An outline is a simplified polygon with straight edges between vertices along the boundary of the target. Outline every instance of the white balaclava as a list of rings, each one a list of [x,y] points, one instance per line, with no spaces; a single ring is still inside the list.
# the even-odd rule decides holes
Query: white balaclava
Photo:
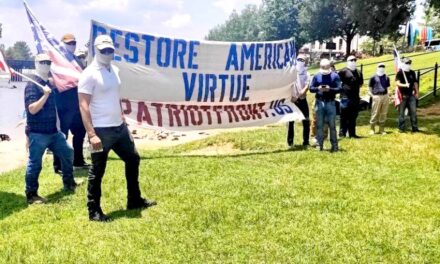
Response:
[[[300,73],[301,73],[307,70],[306,65],[304,61],[297,61],[296,66],[297,71]]]
[[[403,71],[408,72],[411,70],[411,65],[409,64],[402,64],[402,67]]]
[[[322,59],[320,63],[320,73],[324,74],[322,75],[327,75],[331,74],[332,70],[331,72],[331,65],[329,60],[327,59]]]
[[[38,75],[42,80],[47,81],[49,76],[50,70],[51,65],[41,64],[38,62],[36,62],[35,65],[35,71],[36,75]]]
[[[385,68],[383,67],[377,67],[377,72],[375,73],[379,76],[381,76],[385,75]]]
[[[351,60],[356,58],[353,56],[349,56],[347,60],[347,68],[348,68],[353,71],[356,70],[357,63],[355,62],[357,61],[351,61]]]
[[[67,43],[63,43],[66,50],[71,53],[74,54],[76,50],[76,44],[73,44],[71,45]]]
[[[95,57],[98,63],[103,65],[106,66],[110,66],[111,62],[112,61],[114,57],[114,53],[108,54],[101,54],[99,50],[97,48]]]

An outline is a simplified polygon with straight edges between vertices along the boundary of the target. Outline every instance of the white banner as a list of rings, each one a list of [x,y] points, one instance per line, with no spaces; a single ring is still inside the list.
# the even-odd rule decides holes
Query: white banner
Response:
[[[116,48],[114,62],[120,68],[122,105],[124,112],[129,118],[140,125],[170,130],[198,130],[258,126],[279,122],[298,121],[304,118],[300,111],[290,100],[296,77],[292,58],[295,58],[295,45],[293,40],[287,40],[271,42],[217,42],[177,39],[129,31],[92,20],[90,43],[100,34],[109,34],[113,40]],[[94,46],[90,45],[89,55],[94,55]]]

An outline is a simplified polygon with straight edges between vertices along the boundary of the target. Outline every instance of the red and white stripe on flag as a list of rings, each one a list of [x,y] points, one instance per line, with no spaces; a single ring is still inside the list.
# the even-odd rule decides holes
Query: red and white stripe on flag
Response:
[[[72,88],[77,87],[79,77],[82,71],[82,70],[72,54],[67,52],[61,43],[38,21],[26,3],[25,1],[24,4],[31,27],[33,33],[36,46],[38,53],[46,52],[52,60],[51,71],[55,85],[60,92],[63,92]]]
[[[5,58],[2,52],[0,50],[0,72],[4,72],[12,75],[13,74],[10,69],[6,62]]]

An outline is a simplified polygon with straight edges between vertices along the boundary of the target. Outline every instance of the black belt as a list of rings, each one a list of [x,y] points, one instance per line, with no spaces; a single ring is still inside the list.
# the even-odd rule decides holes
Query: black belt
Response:
[[[373,93],[373,95],[385,95],[388,93],[386,92],[376,92],[378,93]]]

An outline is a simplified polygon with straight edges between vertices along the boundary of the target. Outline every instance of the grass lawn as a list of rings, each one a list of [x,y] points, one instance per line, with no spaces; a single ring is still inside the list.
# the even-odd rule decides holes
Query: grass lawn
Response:
[[[24,168],[0,175],[0,263],[264,263],[438,263],[440,259],[440,120],[438,113],[420,117],[420,128],[428,132],[399,134],[395,128],[395,112],[392,108],[388,122],[390,134],[383,136],[368,136],[368,112],[359,117],[359,130],[364,139],[340,139],[341,152],[335,154],[308,149],[285,150],[285,126],[278,126],[237,133],[228,133],[169,149],[141,152],[141,188],[146,197],[158,200],[158,206],[147,210],[125,211],[126,196],[123,163],[113,155],[109,161],[103,184],[103,209],[115,219],[112,223],[89,223],[86,211],[86,184],[81,185],[75,194],[71,195],[61,192],[61,180],[52,172],[49,159],[45,164],[40,180],[40,193],[50,199],[50,204],[38,206],[26,206],[24,194]],[[208,148],[220,148],[232,145],[231,154],[213,156],[187,155]],[[84,171],[76,176],[86,179]],[[302,144],[298,135],[295,144]]]

